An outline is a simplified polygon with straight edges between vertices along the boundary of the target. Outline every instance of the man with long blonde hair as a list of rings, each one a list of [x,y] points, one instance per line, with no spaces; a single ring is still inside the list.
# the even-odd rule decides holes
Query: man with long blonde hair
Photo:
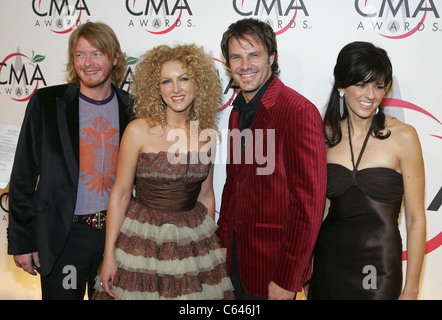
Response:
[[[67,66],[67,83],[37,90],[28,104],[19,139],[10,182],[10,205],[8,238],[9,244],[8,253],[13,255],[16,265],[32,275],[41,274],[42,299],[83,299],[87,283],[89,297],[93,291],[93,285],[104,251],[106,213],[109,195],[114,182],[120,137],[131,117],[131,102],[128,93],[118,88],[126,72],[126,62],[118,40],[112,29],[105,24],[88,22],[77,27],[69,37],[69,60]]]

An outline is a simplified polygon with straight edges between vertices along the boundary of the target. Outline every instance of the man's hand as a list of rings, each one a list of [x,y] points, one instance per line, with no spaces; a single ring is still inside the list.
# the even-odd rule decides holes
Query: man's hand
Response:
[[[269,283],[268,290],[268,300],[294,300],[296,293],[297,292],[294,292],[288,291],[282,288],[272,281]]]
[[[32,252],[34,253],[29,253],[21,255],[16,255],[15,254],[14,259],[16,266],[21,268],[25,271],[32,275],[38,275],[35,271],[37,267],[40,267],[38,252]]]

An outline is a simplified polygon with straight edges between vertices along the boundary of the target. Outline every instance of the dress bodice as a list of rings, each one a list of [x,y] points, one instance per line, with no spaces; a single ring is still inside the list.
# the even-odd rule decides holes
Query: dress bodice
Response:
[[[375,200],[382,202],[394,201],[402,198],[404,192],[402,175],[393,169],[380,167],[367,168],[353,171],[341,165],[333,163],[329,163],[327,166],[328,179],[327,188],[327,196],[331,198],[341,196],[350,186],[354,185],[358,186],[364,194]]]
[[[371,198],[381,202],[387,202],[401,199],[404,191],[402,174],[390,168],[382,167],[376,167],[366,168],[359,170],[358,167],[373,129],[373,123],[370,127],[364,140],[360,153],[356,162],[354,156],[350,130],[350,126],[349,119],[347,118],[349,134],[349,143],[351,154],[351,158],[353,166],[353,171],[339,164],[333,163],[329,163],[327,166],[328,177],[327,192],[327,197],[336,197],[342,195],[350,186],[355,185],[360,188],[363,193]]]
[[[136,175],[137,179],[136,199],[149,207],[159,209],[171,211],[190,210],[195,206],[201,187],[202,182],[207,178],[211,165],[206,153],[192,152],[176,155],[172,153],[162,151],[158,153],[139,153]]]

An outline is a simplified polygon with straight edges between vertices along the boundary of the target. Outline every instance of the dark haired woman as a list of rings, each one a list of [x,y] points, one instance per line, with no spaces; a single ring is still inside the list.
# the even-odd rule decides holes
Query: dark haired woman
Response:
[[[384,114],[381,102],[392,86],[392,66],[387,54],[384,50],[366,42],[355,42],[347,45],[340,51],[334,71],[335,81],[325,115],[325,138],[327,146],[328,172],[327,196],[330,200],[330,208],[321,228],[315,251],[313,273],[308,292],[308,299],[418,299],[419,281],[425,249],[424,167],[419,139],[414,128]],[[402,241],[398,226],[398,219],[404,197],[407,238],[407,266],[404,286],[402,288]]]

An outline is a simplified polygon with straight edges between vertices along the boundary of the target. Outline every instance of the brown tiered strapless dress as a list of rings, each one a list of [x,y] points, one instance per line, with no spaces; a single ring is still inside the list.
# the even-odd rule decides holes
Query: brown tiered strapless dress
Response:
[[[175,154],[161,152],[159,153],[140,153],[137,168],[136,197],[132,199],[127,209],[126,216],[117,239],[115,257],[118,268],[114,278],[113,285],[117,286],[115,299],[205,299],[233,299],[233,287],[226,272],[224,256],[220,248],[219,240],[215,233],[216,227],[215,221],[207,215],[207,208],[197,200],[202,184],[209,172],[211,164],[200,160],[198,151],[182,155],[179,162],[174,164],[168,157]],[[97,281],[95,293],[93,299],[110,299]]]

